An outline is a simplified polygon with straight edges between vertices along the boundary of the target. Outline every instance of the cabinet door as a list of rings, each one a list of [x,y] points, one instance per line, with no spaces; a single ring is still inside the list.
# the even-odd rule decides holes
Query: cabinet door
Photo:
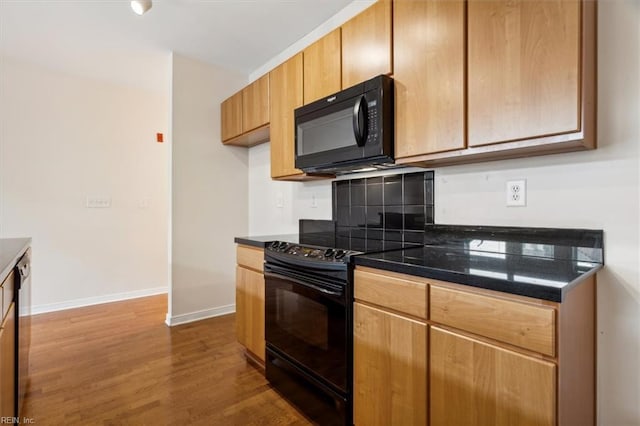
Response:
[[[267,74],[249,85],[242,90],[242,132],[248,132],[269,123],[269,75]]]
[[[5,418],[15,416],[15,357],[15,303],[11,302],[10,307],[0,329],[0,416]]]
[[[580,38],[581,2],[577,0],[535,1],[522,0],[510,1],[476,1],[468,3],[468,129],[469,145],[475,146],[508,141],[513,141],[580,130],[580,59],[581,45]]]
[[[238,341],[261,360],[265,361],[264,313],[264,278],[263,274],[238,266],[236,269],[236,330]]]
[[[482,342],[435,327],[430,327],[430,424],[434,426],[440,425],[527,426],[555,425],[556,408],[556,368],[554,364]]]
[[[464,2],[455,0],[428,0],[424,1],[396,0],[394,4],[394,74],[396,93],[395,156],[400,158],[465,148],[464,125],[465,109],[464,88],[464,43]]]
[[[342,27],[342,87],[346,88],[381,74],[392,74],[392,0],[379,0],[379,1],[346,23]]]
[[[427,399],[426,344],[427,332],[425,323],[394,314],[358,303],[354,303],[354,424],[359,425],[426,425]]]
[[[233,138],[241,134],[242,132],[242,104],[243,106],[242,97],[242,90],[221,103],[221,137],[223,142]]]
[[[301,175],[303,172],[294,167],[295,147],[295,134],[294,109],[303,105],[303,53],[299,53],[277,67],[270,72],[270,98],[271,120],[270,130],[271,134],[271,178],[277,178],[295,175]]]
[[[338,28],[303,50],[304,60],[304,105],[341,90],[341,35],[340,28]]]

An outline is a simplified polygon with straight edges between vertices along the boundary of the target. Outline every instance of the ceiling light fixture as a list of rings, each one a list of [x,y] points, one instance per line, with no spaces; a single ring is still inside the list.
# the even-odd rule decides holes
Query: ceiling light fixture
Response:
[[[138,15],[142,15],[148,11],[152,6],[152,0],[132,0],[131,3],[131,7],[136,14]]]

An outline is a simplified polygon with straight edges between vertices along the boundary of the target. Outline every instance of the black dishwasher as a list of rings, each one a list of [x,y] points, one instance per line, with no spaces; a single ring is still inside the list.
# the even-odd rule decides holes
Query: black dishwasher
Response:
[[[15,268],[16,284],[15,282],[16,330],[16,341],[17,339],[15,358],[16,362],[15,375],[15,410],[16,416],[20,417],[23,412],[24,398],[28,388],[29,354],[31,339],[31,272],[30,249],[20,259]]]

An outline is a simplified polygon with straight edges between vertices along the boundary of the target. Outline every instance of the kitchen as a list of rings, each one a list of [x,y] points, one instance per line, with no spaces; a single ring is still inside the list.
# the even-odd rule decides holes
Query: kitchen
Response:
[[[33,236],[34,262],[34,304],[44,311],[165,292],[169,267],[172,275],[167,321],[173,324],[234,311],[235,251],[233,237],[297,232],[298,219],[331,219],[331,181],[297,183],[271,181],[269,143],[248,149],[222,146],[218,119],[220,102],[366,7],[355,2],[350,9],[330,19],[299,43],[243,73],[209,65],[178,53],[146,70],[144,81],[168,83],[160,92],[127,80],[117,69],[112,75],[87,78],[89,64],[79,61],[71,72],[42,66],[47,54],[25,60],[17,51],[3,56],[2,117],[3,124],[0,237]],[[598,16],[598,149],[593,151],[435,168],[435,222],[453,224],[604,229],[607,249],[606,268],[598,273],[598,415],[600,424],[633,424],[637,418],[638,377],[628,370],[638,358],[638,242],[637,65],[637,8],[634,3],[600,2]],[[527,207],[509,209],[504,204],[504,182],[522,178],[527,179]],[[113,199],[111,209],[85,209],[85,196]],[[108,53],[109,44],[105,43],[83,53],[95,61],[97,52]],[[171,203],[171,235],[157,231],[169,226],[165,207]],[[165,144],[154,142],[158,131],[168,136]],[[173,161],[170,182],[166,162]],[[167,261],[166,246],[171,247],[171,261]],[[21,186],[15,180],[18,175],[24,176]],[[29,158],[29,162],[17,162],[15,158]],[[1,16],[11,16],[6,6]],[[145,19],[160,7],[156,4]],[[12,40],[3,32],[3,42]]]

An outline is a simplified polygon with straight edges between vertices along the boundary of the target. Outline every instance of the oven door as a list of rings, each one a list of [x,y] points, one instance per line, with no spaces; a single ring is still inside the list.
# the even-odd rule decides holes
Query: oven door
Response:
[[[347,324],[346,293],[344,287],[321,280],[301,277],[292,272],[286,275],[270,272],[265,267],[265,336],[267,344],[338,390],[347,393]]]

